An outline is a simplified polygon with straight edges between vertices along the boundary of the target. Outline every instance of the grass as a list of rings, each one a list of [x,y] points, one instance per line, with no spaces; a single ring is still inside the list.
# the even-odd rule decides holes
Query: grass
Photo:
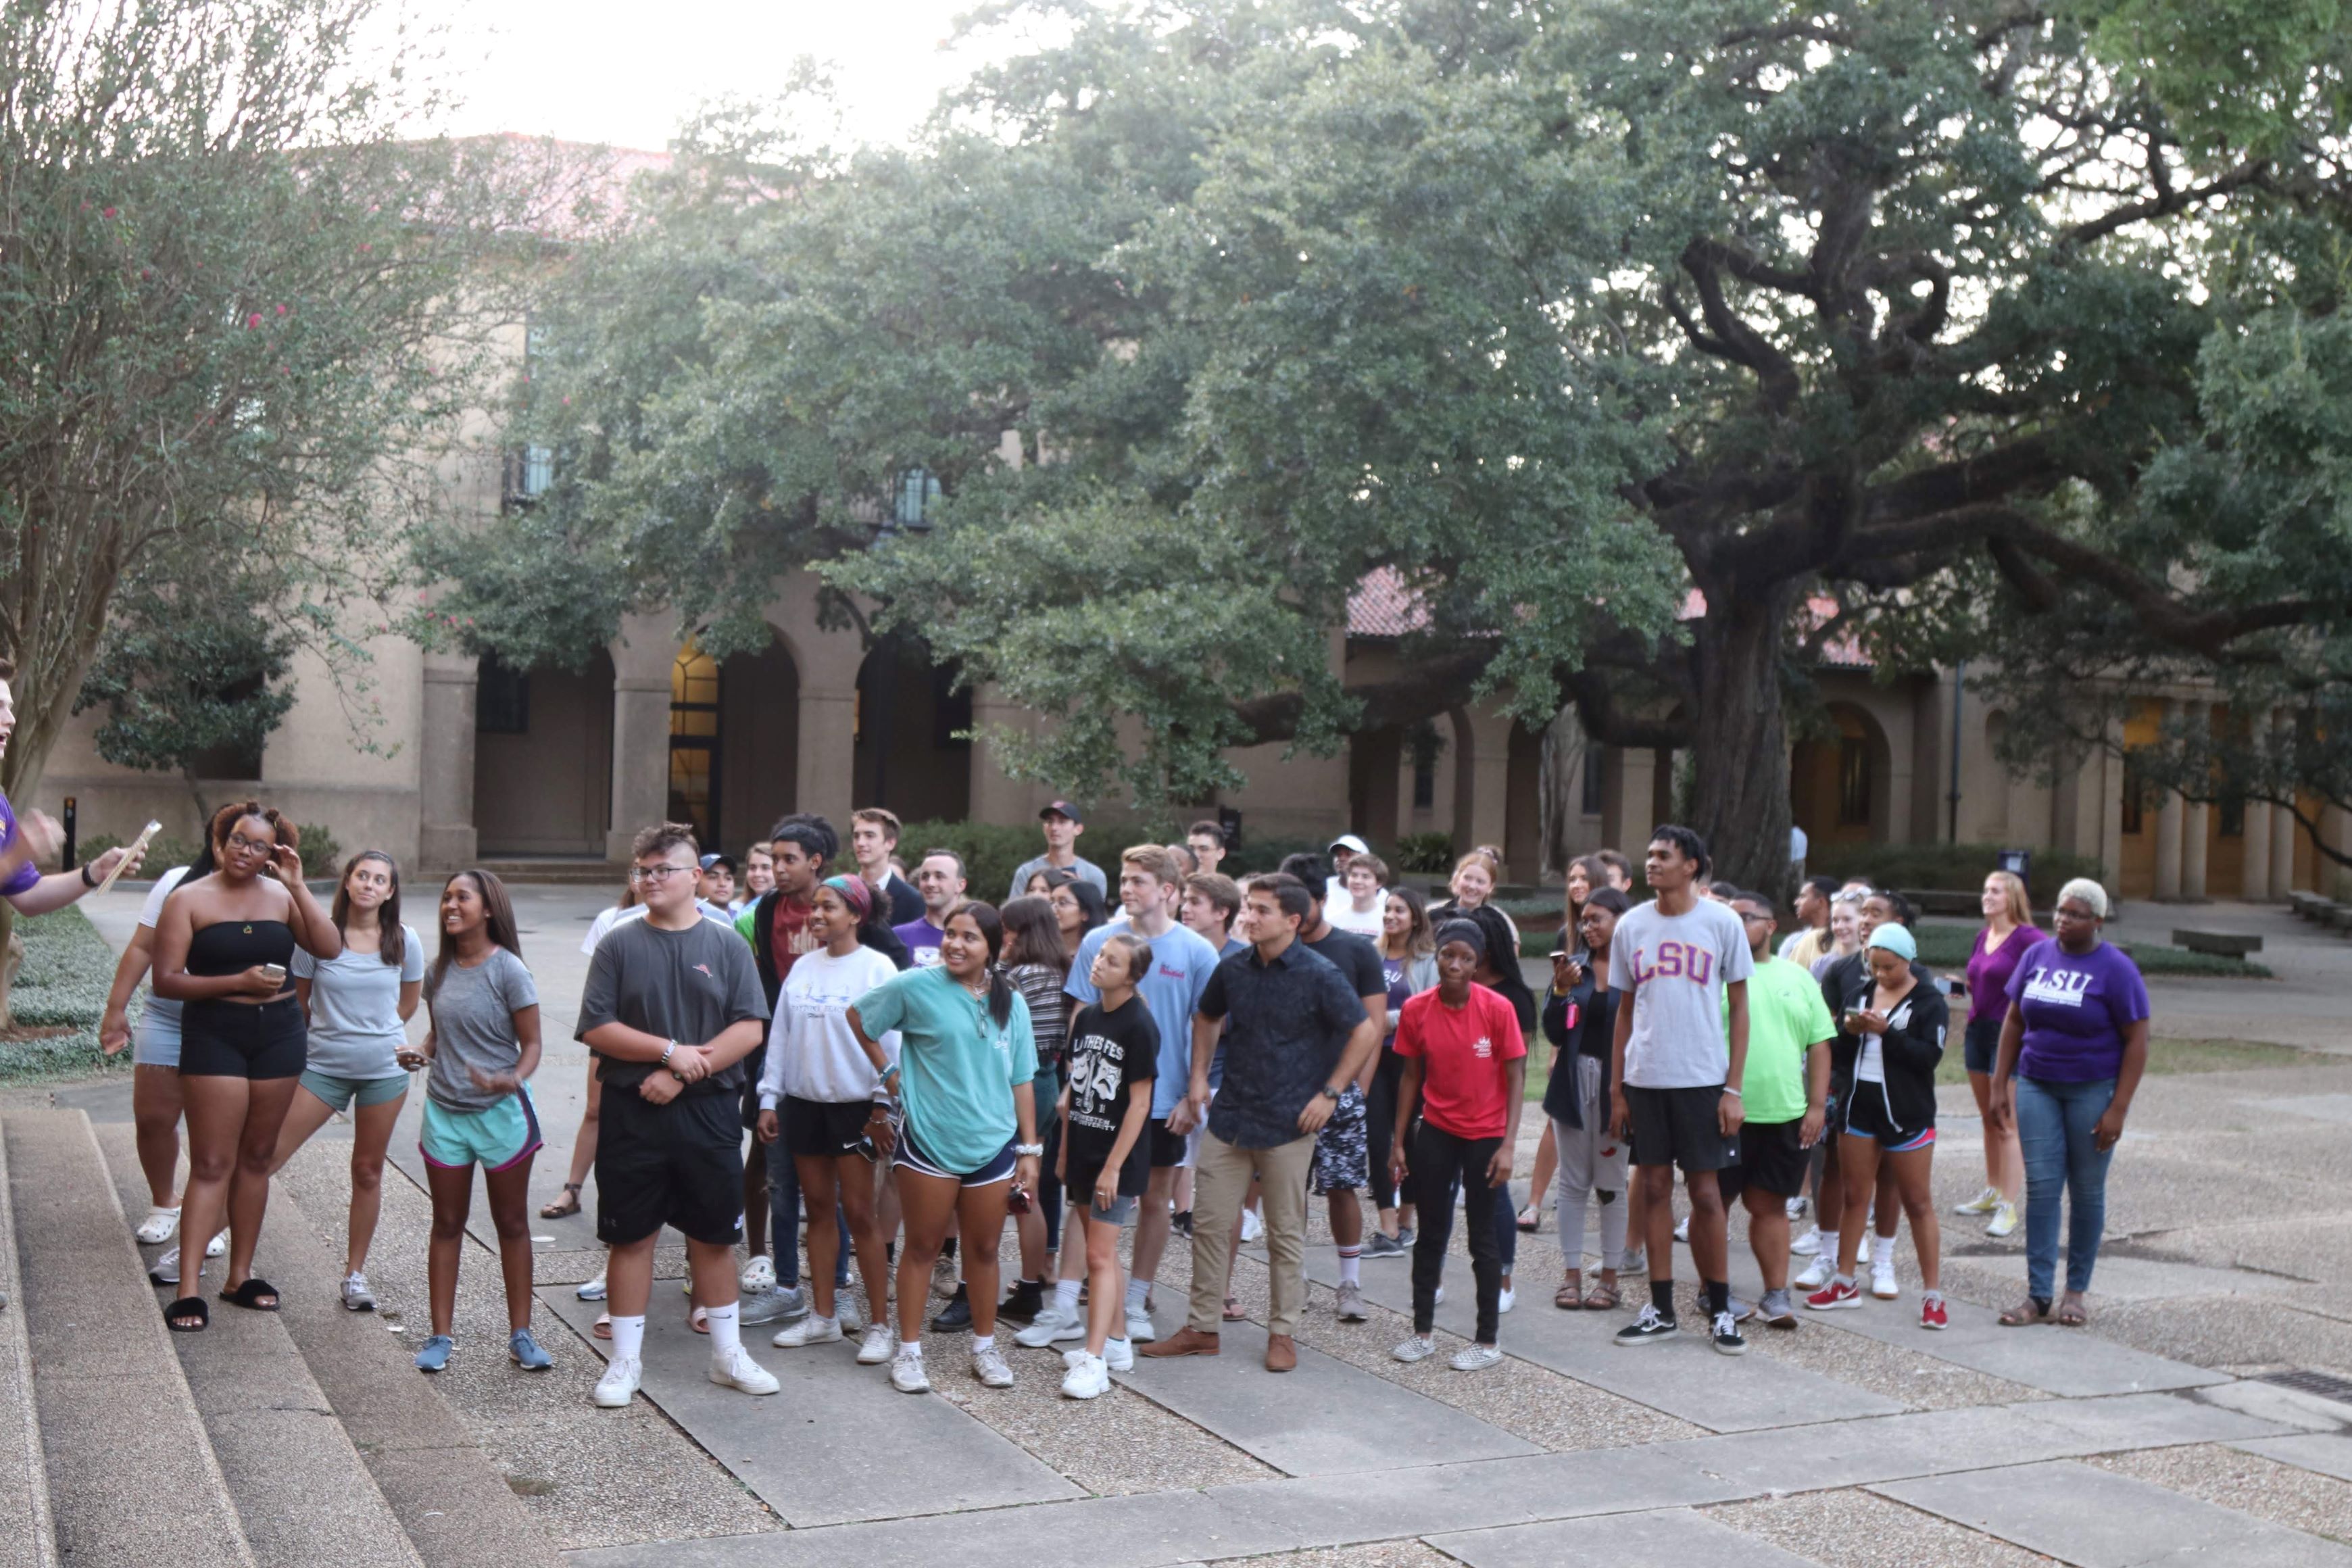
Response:
[[[2347,1058],[2266,1042],[2223,1039],[2150,1039],[2147,1076],[2168,1076],[2299,1067],[2346,1065]],[[1937,1085],[1965,1085],[1969,1079],[1958,1050],[1948,1049],[1938,1067]]]
[[[0,1038],[0,1081],[20,1082],[128,1068],[130,1054],[109,1059],[98,1048],[98,1026],[115,967],[115,952],[79,910],[71,906],[44,916],[16,918],[14,928],[25,943],[25,958],[9,998],[13,1024],[30,1037]]]

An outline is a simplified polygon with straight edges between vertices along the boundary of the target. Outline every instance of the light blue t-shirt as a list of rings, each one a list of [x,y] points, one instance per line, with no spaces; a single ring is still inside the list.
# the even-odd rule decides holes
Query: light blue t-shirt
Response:
[[[907,1121],[924,1153],[951,1172],[977,1172],[996,1158],[1019,1131],[1011,1086],[1030,1082],[1037,1074],[1036,1052],[1025,1000],[1013,989],[1006,1025],[1000,1028],[990,1015],[985,998],[974,998],[943,966],[906,971],[859,997],[854,1007],[869,1039],[896,1028],[900,1034],[901,1091]]]
[[[1138,987],[1160,1033],[1160,1053],[1153,1093],[1153,1117],[1166,1118],[1189,1091],[1192,1047],[1192,1020],[1202,995],[1220,959],[1219,952],[1189,928],[1178,924],[1162,935],[1149,939],[1154,960]],[[1140,935],[1122,927],[1101,927],[1084,937],[1066,984],[1066,992],[1084,1005],[1098,1003],[1101,995],[1090,978],[1092,965],[1105,941],[1114,934]]]
[[[311,981],[310,1013],[306,1064],[311,1071],[360,1081],[404,1075],[394,1058],[406,1040],[406,1029],[397,1011],[401,984],[423,980],[425,948],[415,928],[403,924],[403,955],[398,964],[386,963],[378,952],[358,953],[348,950],[324,962],[298,946],[288,967],[293,978]]]

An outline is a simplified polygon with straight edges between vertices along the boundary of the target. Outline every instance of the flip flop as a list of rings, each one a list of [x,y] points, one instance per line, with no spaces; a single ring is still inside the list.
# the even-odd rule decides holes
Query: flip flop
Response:
[[[572,1216],[582,1212],[581,1196],[583,1184],[565,1183],[562,1186],[563,1197],[541,1207],[540,1217],[552,1219]]]
[[[186,1333],[203,1331],[208,1325],[208,1306],[201,1298],[190,1297],[176,1300],[163,1309],[167,1328],[171,1332]]]
[[[592,1335],[594,1339],[608,1341],[613,1339],[610,1314],[600,1314],[592,1326]]]
[[[2087,1310],[2085,1306],[2079,1299],[2072,1301],[2062,1301],[2054,1312],[2055,1322],[2061,1327],[2080,1328],[2087,1325]]]
[[[232,1291],[222,1291],[220,1300],[250,1310],[275,1312],[279,1309],[279,1293],[275,1287],[258,1277],[252,1277]],[[266,1304],[261,1300],[265,1296],[268,1299]]]
[[[2000,1313],[1997,1321],[2000,1326],[2009,1327],[2029,1326],[2051,1321],[2051,1310],[2033,1300],[2029,1298]]]

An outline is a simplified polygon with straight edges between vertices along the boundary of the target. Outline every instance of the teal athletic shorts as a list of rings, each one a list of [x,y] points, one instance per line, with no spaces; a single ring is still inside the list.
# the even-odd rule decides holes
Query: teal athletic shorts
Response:
[[[341,1077],[306,1068],[298,1079],[302,1087],[337,1113],[352,1108],[364,1109],[399,1099],[409,1088],[409,1075],[404,1072],[386,1078],[361,1079]]]
[[[532,1100],[527,1085],[516,1094],[481,1111],[452,1110],[428,1099],[425,1108],[419,1147],[429,1164],[456,1170],[478,1163],[488,1172],[498,1172],[528,1159],[540,1149],[542,1142]]]

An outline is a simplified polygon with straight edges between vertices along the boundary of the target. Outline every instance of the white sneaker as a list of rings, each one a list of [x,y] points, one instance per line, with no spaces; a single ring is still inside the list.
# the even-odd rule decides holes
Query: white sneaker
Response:
[[[865,1326],[864,1319],[858,1309],[843,1291],[836,1289],[835,1319],[845,1334],[858,1333]]]
[[[897,1348],[894,1328],[887,1323],[875,1323],[867,1328],[856,1359],[860,1365],[879,1365],[890,1361]]]
[[[1991,1238],[2003,1238],[2014,1233],[2019,1226],[2020,1217],[2016,1205],[2005,1200],[1996,1205],[1992,1218],[1987,1228],[1986,1235]]]
[[[181,1248],[175,1245],[160,1254],[150,1270],[151,1279],[159,1284],[174,1285],[179,1283]]]
[[[1060,1341],[1084,1339],[1086,1331],[1082,1316],[1074,1307],[1066,1313],[1060,1309],[1058,1300],[1046,1304],[1032,1321],[1014,1335],[1015,1343],[1025,1348],[1045,1348]]]
[[[925,1370],[923,1360],[919,1352],[909,1352],[902,1346],[895,1352],[891,1364],[890,1379],[894,1388],[905,1394],[919,1394],[928,1392],[930,1387]]]
[[[1873,1261],[1871,1277],[1870,1294],[1879,1300],[1894,1300],[1899,1297],[1900,1289],[1892,1258]]]
[[[1448,1363],[1453,1370],[1466,1372],[1485,1369],[1499,1364],[1503,1357],[1497,1346],[1475,1342],[1453,1355]]]
[[[1157,1339],[1157,1331],[1149,1311],[1141,1307],[1129,1306],[1124,1314],[1126,1335],[1130,1342],[1148,1343]]]
[[[635,1357],[614,1359],[596,1384],[592,1396],[593,1405],[604,1408],[622,1408],[628,1405],[639,1388],[641,1378],[641,1363]]]
[[[990,1388],[1011,1388],[1013,1384],[1013,1375],[1002,1352],[995,1345],[974,1351],[971,1353],[971,1369],[975,1378]]]
[[[1515,1289],[1504,1288],[1499,1292],[1497,1305],[1498,1314],[1510,1312],[1515,1305],[1516,1296]]]
[[[152,1205],[135,1231],[136,1238],[142,1244],[155,1245],[170,1239],[178,1228],[181,1209],[176,1206]]]
[[[760,1294],[774,1287],[776,1277],[772,1259],[766,1255],[755,1255],[750,1258],[740,1278],[740,1289],[747,1294]]]
[[[1441,1282],[1434,1289],[1433,1300],[1433,1305],[1442,1305],[1445,1300],[1445,1288]]]
[[[1792,1222],[1803,1217],[1807,1210],[1807,1201],[1802,1195],[1787,1198],[1784,1204],[1784,1213],[1787,1218]]]
[[[773,1334],[771,1343],[777,1348],[803,1348],[812,1344],[842,1342],[845,1337],[842,1325],[838,1320],[819,1320],[813,1313]]]
[[[1982,1215],[1990,1214],[2001,1200],[1998,1188],[1988,1185],[1975,1196],[1954,1206],[1953,1213],[1964,1215]]]
[[[1820,1252],[1822,1242],[1821,1234],[1817,1226],[1791,1242],[1790,1250],[1792,1256],[1804,1257],[1814,1257]]]
[[[1674,1230],[1674,1241],[1687,1244],[1689,1240],[1690,1217],[1686,1215],[1676,1222]]]
[[[1069,1367],[1061,1384],[1063,1396],[1082,1400],[1090,1400],[1107,1393],[1111,1385],[1106,1360],[1081,1352]]]
[[[1411,1364],[1425,1360],[1435,1352],[1436,1347],[1433,1338],[1415,1334],[1393,1347],[1391,1354],[1395,1361]]]
[[[1836,1275],[1836,1258],[1829,1252],[1818,1252],[1810,1265],[1791,1281],[1791,1288],[1811,1291],[1825,1286]]]
[[[749,1394],[761,1395],[777,1394],[780,1388],[779,1381],[751,1357],[747,1350],[739,1344],[726,1355],[713,1354],[708,1373],[710,1383]]]
[[[354,1311],[373,1311],[376,1310],[377,1301],[363,1273],[354,1271],[342,1282],[340,1293],[341,1303],[347,1310]]]
[[[606,1297],[606,1277],[601,1272],[597,1277],[575,1288],[575,1295],[578,1300],[588,1301],[602,1300]]]
[[[1136,1359],[1133,1341],[1129,1339],[1111,1339],[1107,1341],[1103,1361],[1111,1371],[1126,1372],[1133,1370]]]
[[[1260,1239],[1265,1234],[1264,1225],[1256,1211],[1244,1209],[1242,1222],[1241,1241],[1245,1244]]]

